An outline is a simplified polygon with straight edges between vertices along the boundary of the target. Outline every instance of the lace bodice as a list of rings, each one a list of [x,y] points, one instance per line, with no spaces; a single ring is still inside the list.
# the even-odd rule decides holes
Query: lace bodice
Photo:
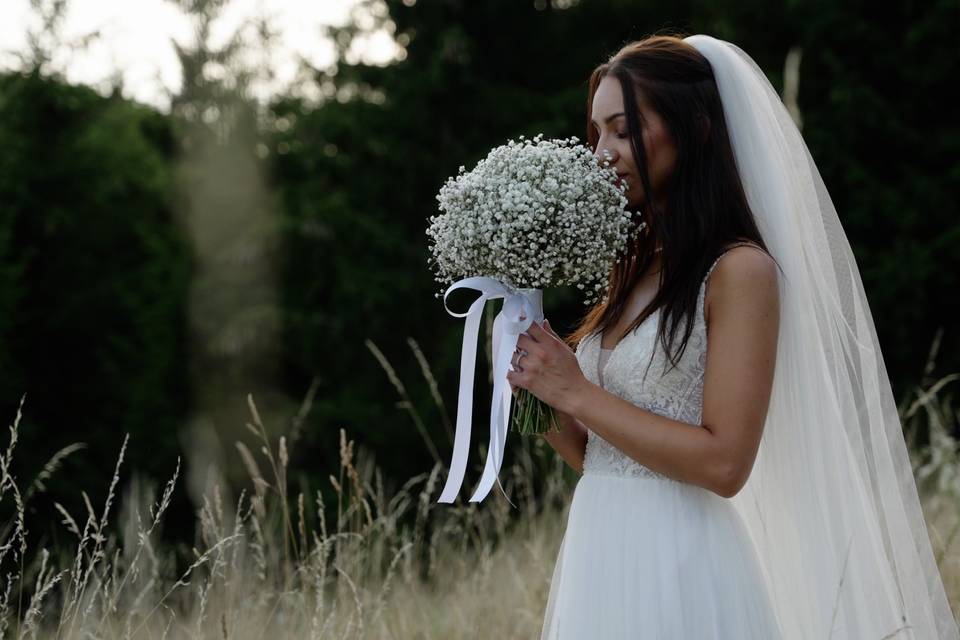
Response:
[[[694,326],[686,347],[675,368],[671,367],[668,358],[656,336],[660,313],[658,308],[634,330],[623,337],[610,354],[601,372],[599,366],[601,347],[601,334],[595,331],[582,340],[575,351],[582,370],[587,379],[616,395],[654,413],[698,427],[702,418],[703,384],[706,357],[707,337],[704,308],[706,286],[710,274],[722,257],[722,253],[706,272],[700,287],[694,319]],[[638,463],[589,429],[582,472],[665,479],[671,479]],[[678,329],[678,340],[684,334]],[[653,359],[647,367],[653,351]]]

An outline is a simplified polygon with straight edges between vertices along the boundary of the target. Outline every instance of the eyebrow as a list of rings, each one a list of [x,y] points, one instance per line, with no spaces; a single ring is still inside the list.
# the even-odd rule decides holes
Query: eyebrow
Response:
[[[604,121],[605,125],[609,123],[616,118],[625,115],[623,112],[618,112],[607,117]],[[596,124],[596,122],[592,119],[591,118],[591,123]]]

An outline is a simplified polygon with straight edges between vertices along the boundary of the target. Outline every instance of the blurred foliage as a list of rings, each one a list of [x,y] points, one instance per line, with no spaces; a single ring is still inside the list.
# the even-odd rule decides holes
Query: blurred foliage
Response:
[[[896,395],[903,398],[920,379],[927,348],[939,326],[945,329],[938,368],[960,371],[957,313],[960,266],[960,130],[943,98],[959,67],[960,51],[953,40],[956,0],[885,5],[820,0],[784,3],[683,1],[669,4],[620,0],[363,1],[403,46],[403,58],[385,67],[347,62],[345,52],[362,30],[354,24],[327,30],[342,56],[333,67],[311,71],[324,99],[314,104],[293,93],[276,97],[261,122],[262,155],[281,213],[280,289],[283,386],[296,398],[319,376],[319,388],[290,465],[321,479],[338,465],[337,435],[340,427],[374,450],[387,477],[406,478],[434,462],[408,414],[398,408],[396,390],[363,343],[369,337],[392,363],[443,457],[450,453],[440,415],[406,340],[410,335],[422,346],[450,408],[455,403],[462,322],[447,315],[427,263],[425,228],[441,184],[462,165],[472,166],[492,147],[518,135],[585,136],[586,81],[591,69],[630,40],[663,30],[707,33],[735,42],[753,57],[780,90],[785,56],[795,46],[802,51],[798,92],[805,139],[826,183],[857,257]],[[30,394],[22,437],[56,441],[85,440],[111,460],[124,430],[154,445],[151,460],[133,463],[167,476],[177,429],[192,409],[184,380],[189,251],[170,214],[178,134],[192,110],[180,108],[171,116],[36,74],[7,74],[0,83],[0,353],[2,400],[9,420],[22,392]],[[558,329],[570,329],[584,309],[571,290],[547,294],[547,314]],[[463,311],[469,295],[451,297],[450,308]],[[476,416],[475,443],[483,439],[483,416]],[[476,405],[484,408],[487,389],[478,384]],[[236,389],[238,406],[247,389]]]
[[[252,97],[251,86],[260,70],[241,61],[248,49],[271,50],[270,33],[259,30],[257,43],[249,44],[240,26],[222,42],[211,42],[211,35],[229,4],[229,0],[176,0],[191,23],[194,38],[188,43],[174,43],[183,76],[181,91],[171,97],[171,117],[177,143],[174,177],[176,219],[189,237],[194,258],[189,297],[189,374],[194,402],[182,428],[188,467],[196,471],[191,488],[195,495],[203,491],[201,475],[221,471],[232,479],[244,471],[238,458],[223,456],[221,451],[246,436],[244,395],[254,394],[269,424],[279,414],[288,419],[297,406],[280,386],[279,341],[282,323],[276,268],[277,256],[284,249],[279,241],[280,213],[275,195],[267,183],[271,160],[265,157],[263,107]]]
[[[130,460],[147,474],[167,475],[178,452],[178,427],[190,403],[185,385],[184,314],[191,264],[181,232],[171,221],[170,174],[173,146],[169,117],[116,97],[104,98],[88,87],[71,86],[29,72],[0,77],[0,333],[0,407],[5,420],[11,422],[24,392],[32,409],[24,416],[21,440],[23,469],[39,470],[53,450],[79,439],[92,445],[82,458],[95,472],[112,468],[125,431],[150,444]],[[62,475],[62,482],[73,483],[77,479]]]
[[[389,355],[405,380],[418,379],[415,361],[403,349],[402,338],[410,334],[423,345],[451,402],[455,400],[462,322],[446,315],[426,268],[425,218],[436,211],[435,193],[460,164],[471,166],[493,146],[519,134],[585,137],[586,80],[591,68],[627,42],[657,30],[710,33],[737,43],[759,62],[779,91],[787,52],[796,45],[802,48],[799,90],[805,137],[836,205],[858,259],[897,397],[907,393],[922,371],[925,351],[938,327],[947,328],[940,364],[946,371],[960,368],[956,316],[960,245],[958,215],[958,127],[935,96],[960,57],[947,29],[955,17],[955,2],[921,7],[907,3],[887,13],[824,2],[785,4],[726,2],[643,3],[587,0],[563,11],[548,3],[438,1],[410,3],[397,0],[388,3],[397,36],[408,42],[405,59],[387,68],[343,64],[318,72],[318,83],[335,85],[337,97],[313,109],[296,100],[278,100],[273,109],[282,126],[275,136],[275,181],[290,219],[285,284],[289,372],[298,385],[317,371],[326,378],[314,416],[319,452],[329,451],[332,428],[344,425],[390,457],[383,464],[394,473],[411,467],[411,455],[428,462],[414,430],[381,398],[394,396],[387,380],[374,368],[359,365],[361,340],[369,336]],[[569,291],[550,291],[545,304],[556,325],[570,329],[583,309]],[[407,391],[427,401],[426,384]],[[454,295],[450,307],[463,311],[467,303]]]

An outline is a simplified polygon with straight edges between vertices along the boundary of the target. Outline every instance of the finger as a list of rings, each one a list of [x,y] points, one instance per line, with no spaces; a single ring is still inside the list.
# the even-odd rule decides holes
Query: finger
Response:
[[[542,350],[537,354],[542,357],[545,353],[550,352],[559,345],[564,344],[562,340],[557,336],[547,331],[536,323],[532,323],[529,330],[531,336],[538,342],[534,343]]]
[[[536,342],[528,336],[521,334],[518,339],[517,346],[527,352],[521,361],[521,366],[528,367],[531,360],[542,360],[547,351],[542,344]]]
[[[536,341],[532,334],[530,333],[530,329],[537,323],[531,323],[530,328],[527,329],[526,332],[520,333],[521,336],[525,335]]]
[[[530,336],[538,342],[552,338],[551,334],[544,329],[540,324],[533,322],[528,329],[527,332]]]
[[[553,330],[548,320],[544,320],[543,328],[549,333],[554,336],[559,338],[558,334]]]
[[[536,341],[526,334],[520,334],[517,341],[517,348],[525,350],[529,354],[535,352],[539,347]]]
[[[551,336],[553,336],[558,344],[570,349],[569,345],[565,339],[555,332],[549,324],[549,321],[545,321],[544,326]]]

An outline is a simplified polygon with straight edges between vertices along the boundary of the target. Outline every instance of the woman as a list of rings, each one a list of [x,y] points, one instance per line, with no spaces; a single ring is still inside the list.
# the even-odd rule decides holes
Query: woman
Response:
[[[705,36],[658,36],[629,44],[593,72],[588,90],[588,140],[597,155],[605,154],[627,183],[631,210],[642,211],[649,227],[611,274],[608,300],[591,311],[569,340],[575,352],[544,323],[521,335],[508,379],[557,408],[562,430],[544,436],[581,476],[575,490],[550,589],[542,639],[805,639],[960,638],[931,550],[898,417],[857,268],[822,180],[783,104],[752,60],[734,45]]]

